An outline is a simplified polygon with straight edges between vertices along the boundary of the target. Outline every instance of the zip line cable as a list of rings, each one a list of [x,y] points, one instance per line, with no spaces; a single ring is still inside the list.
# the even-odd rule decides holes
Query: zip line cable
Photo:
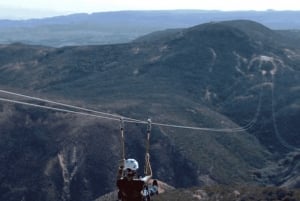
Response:
[[[276,137],[281,144],[282,145],[286,148],[295,151],[300,151],[300,149],[292,145],[285,140],[283,139],[281,135],[278,127],[277,124],[275,113],[275,103],[274,90],[275,84],[274,79],[275,81],[275,75],[272,75],[271,95],[272,103],[271,101],[272,117],[272,122]]]
[[[94,110],[84,108],[66,104],[53,101],[45,99],[29,96],[8,91],[2,90],[0,90],[1,93],[3,93],[17,96],[34,100],[42,101],[48,103],[54,104],[62,106],[80,110],[84,111],[86,112],[81,112],[75,111],[68,109],[64,109],[55,107],[47,106],[31,103],[4,98],[0,98],[0,101],[8,102],[12,103],[19,104],[36,107],[46,109],[63,112],[71,113],[75,114],[88,116],[105,119],[117,121],[120,121],[122,118],[124,122],[131,123],[144,124],[148,124],[148,122],[131,118],[121,116],[108,113],[101,112]],[[179,125],[154,122],[150,123],[153,125],[165,127],[178,128],[196,130],[202,131],[221,132],[240,132],[245,131],[252,127],[255,124],[259,110],[258,108],[260,108],[261,101],[260,99],[259,101],[259,106],[258,106],[256,115],[255,116],[248,124],[242,127],[230,128],[211,128],[199,127]],[[91,113],[87,113],[87,112],[91,112]],[[94,114],[90,114],[92,113],[96,113]],[[103,115],[107,115],[105,116],[101,116]],[[112,117],[107,117],[110,116]],[[260,98],[261,99],[261,95]]]
[[[189,129],[206,131],[221,132],[240,132],[245,131],[251,128],[255,125],[256,122],[261,109],[263,90],[262,86],[261,88],[259,98],[258,106],[257,106],[255,115],[254,116],[251,121],[244,126],[235,128],[219,128],[221,129],[213,128],[203,128],[199,127],[183,126],[178,125],[166,124],[152,122],[152,125],[162,126],[169,127],[178,128],[182,128]]]
[[[88,116],[100,118],[106,119],[110,120],[119,121],[119,119],[111,117],[102,116],[88,113],[80,112],[64,109],[58,108],[47,106],[40,105],[32,103],[29,103],[21,101],[13,100],[4,98],[0,98],[0,101],[6,102],[19,104],[24,105],[36,107],[40,108],[47,109],[55,111],[71,113],[76,114]]]
[[[88,116],[105,119],[117,121],[120,121],[120,119],[118,118],[109,117],[93,114],[83,112],[79,112],[70,110],[53,107],[40,105],[32,103],[28,103],[26,102],[13,100],[4,98],[0,98],[0,101],[18,104],[36,107],[40,108],[47,109],[55,111],[64,112],[82,115]],[[231,129],[230,128],[226,129],[219,128],[221,129],[209,128],[199,127],[183,126],[179,125],[169,124],[158,123],[152,122],[152,125],[155,125],[165,127],[181,128],[186,129],[199,130],[204,131],[223,132],[243,131],[244,131],[244,129],[236,128]],[[145,121],[138,121],[138,122],[124,119],[123,121],[129,123],[147,124],[147,122]]]
[[[257,121],[259,115],[261,111],[262,103],[263,91],[263,87],[264,86],[260,85],[261,91],[260,89],[258,104],[256,108],[256,111],[254,117],[244,126],[242,127],[246,129],[244,130],[247,130],[253,127]],[[264,80],[263,84],[265,82],[265,78]]]
[[[54,101],[53,101],[46,99],[39,98],[22,94],[12,92],[0,89],[0,92],[3,93],[11,95],[13,95],[21,97],[30,99],[44,102],[58,105],[75,109],[81,110],[83,111],[95,113],[109,116],[114,117],[119,119],[121,118],[129,120],[134,121],[140,122],[140,120],[138,120],[126,117],[120,115],[116,115],[109,113],[102,112],[94,110],[81,107],[71,105]]]
[[[0,91],[7,94],[14,95],[18,96],[46,102],[55,104],[72,108],[76,109],[80,109],[86,111],[98,113],[108,115],[115,116],[116,118],[112,117],[108,117],[104,116],[81,112],[78,112],[70,110],[52,107],[48,106],[44,106],[36,104],[19,101],[12,100],[10,99],[0,98],[2,101],[14,103],[37,107],[47,109],[78,114],[95,117],[118,121],[120,120],[120,118],[120,116],[109,114],[111,113],[105,113],[93,110],[91,110],[79,107],[48,100],[19,94],[12,92],[1,90]],[[220,132],[236,132],[245,131],[250,127],[248,123],[245,127],[228,128],[219,128],[221,129],[215,128],[196,127],[190,126],[184,126],[180,125],[168,124],[152,122],[152,125],[167,127],[179,128],[197,130],[205,131]],[[124,117],[121,117],[122,118],[123,118],[124,122],[132,123],[147,124],[147,122],[145,121]],[[250,125],[253,123],[251,121]]]

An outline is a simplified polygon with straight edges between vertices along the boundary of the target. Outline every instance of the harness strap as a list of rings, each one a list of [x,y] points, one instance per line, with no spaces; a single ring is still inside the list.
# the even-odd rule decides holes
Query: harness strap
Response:
[[[148,169],[151,168],[150,165],[149,156],[150,156],[149,152],[150,146],[150,142],[151,126],[151,119],[148,119],[147,122],[148,122],[147,131],[146,146],[145,164],[144,171],[145,175],[148,175],[150,170]]]
[[[121,140],[120,138],[122,150],[121,151],[121,157],[123,168],[125,165],[125,144],[124,129],[124,119],[122,118],[120,118],[120,128]],[[124,176],[124,170],[122,173],[122,176]]]

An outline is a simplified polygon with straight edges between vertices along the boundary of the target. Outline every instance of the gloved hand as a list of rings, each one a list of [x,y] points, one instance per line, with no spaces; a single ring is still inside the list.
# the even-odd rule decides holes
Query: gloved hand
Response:
[[[125,159],[121,159],[119,163],[119,170],[123,170],[125,163]]]
[[[125,161],[125,159],[123,159],[119,161],[119,169],[118,170],[117,179],[119,179],[123,176],[123,172]]]

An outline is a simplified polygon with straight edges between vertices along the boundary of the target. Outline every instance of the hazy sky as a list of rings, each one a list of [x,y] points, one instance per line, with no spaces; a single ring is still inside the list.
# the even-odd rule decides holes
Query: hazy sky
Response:
[[[266,10],[270,9],[277,10],[300,10],[300,0],[0,0],[0,16],[2,19],[4,15],[17,18],[28,18],[24,15],[40,17],[42,15],[49,15],[66,14],[82,12],[88,13],[106,11],[129,10],[155,10],[178,9],[192,9],[215,10]]]

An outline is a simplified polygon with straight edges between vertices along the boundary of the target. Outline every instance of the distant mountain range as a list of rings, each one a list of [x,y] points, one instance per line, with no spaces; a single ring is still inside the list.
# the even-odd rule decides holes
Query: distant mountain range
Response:
[[[49,9],[42,9],[26,8],[18,6],[19,7],[15,7],[0,5],[0,11],[1,9],[0,16],[0,20],[20,20],[33,19],[44,18],[53,16],[66,15],[67,13],[71,14],[68,12],[61,12]]]
[[[22,20],[0,20],[0,42],[5,44],[17,42],[57,47],[74,45],[105,44],[112,44],[129,42],[141,36],[155,31],[159,31],[167,29],[181,28],[185,28],[199,24],[216,21],[233,20],[243,19],[256,21],[272,29],[281,30],[291,29],[296,30],[300,30],[300,11],[240,11],[230,12],[214,11],[192,10],[175,10],[173,11],[131,11],[107,12],[88,14],[77,14],[40,19]]]
[[[293,31],[275,31],[257,22],[246,20],[232,20],[234,21],[211,22],[189,27],[156,32],[139,38],[129,43],[106,45],[93,45],[62,47],[58,48],[17,43],[0,46],[0,89],[44,98],[114,114],[118,114],[140,120],[145,120],[150,117],[154,123],[161,123],[152,126],[150,153],[155,178],[177,188],[202,187],[215,185],[238,186],[270,186],[293,188],[299,188],[300,184],[299,174],[300,138],[298,138],[300,113],[300,58],[299,39]],[[121,153],[119,122],[74,114],[61,111],[52,111],[1,101],[0,106],[0,200],[33,200],[37,201],[70,200],[95,200],[100,196],[115,190],[115,178]],[[127,157],[137,158],[142,168],[145,150],[146,125],[135,122],[125,124],[126,146]],[[25,101],[24,97],[20,98],[0,92],[0,97]],[[29,102],[50,106],[55,105],[31,99]],[[203,128],[198,130],[177,128],[181,126]]]

